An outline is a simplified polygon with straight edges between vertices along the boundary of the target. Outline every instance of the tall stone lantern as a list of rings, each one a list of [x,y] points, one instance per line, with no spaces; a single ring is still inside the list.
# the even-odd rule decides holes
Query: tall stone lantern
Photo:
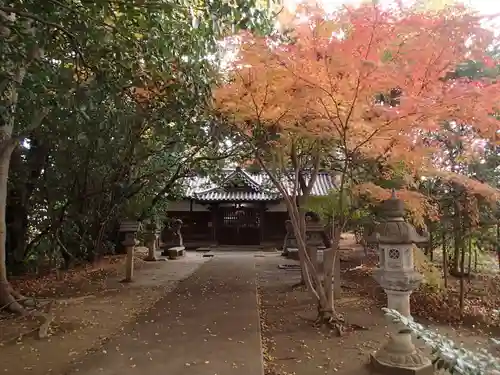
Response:
[[[410,306],[410,295],[419,285],[423,277],[414,267],[413,248],[415,244],[423,244],[428,242],[429,236],[427,232],[422,236],[418,234],[414,226],[404,220],[405,209],[404,202],[396,198],[394,189],[391,198],[382,202],[380,206],[380,218],[373,231],[366,239],[367,244],[378,245],[379,259],[379,268],[374,271],[373,276],[382,287],[387,295],[387,308],[396,310],[404,316],[411,319]],[[371,365],[376,372],[387,374],[402,374],[406,375],[415,374],[433,374],[433,367],[430,360],[419,350],[412,343],[411,333],[408,329],[402,328],[392,335],[388,343],[371,356]]]
[[[131,282],[133,277],[134,259],[134,252],[138,242],[136,238],[141,226],[141,224],[137,221],[125,220],[120,223],[119,233],[120,232],[124,234],[124,239],[122,243],[126,250],[125,277],[124,282]]]
[[[158,248],[159,243],[160,229],[157,221],[154,219],[146,223],[145,230],[146,228],[145,237],[145,241],[148,248],[148,256],[143,260],[150,261],[156,261],[156,251]]]

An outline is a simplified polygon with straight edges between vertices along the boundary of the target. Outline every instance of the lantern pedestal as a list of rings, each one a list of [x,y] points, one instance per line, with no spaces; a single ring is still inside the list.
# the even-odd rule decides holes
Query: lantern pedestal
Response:
[[[387,295],[387,307],[400,312],[404,316],[409,317],[411,316],[410,303],[410,296],[412,291],[416,289],[422,280],[423,276],[419,273],[415,271],[405,271],[381,269],[377,269],[373,271],[373,276],[382,287]]]
[[[385,290],[387,297],[387,308],[398,311],[405,317],[410,317],[410,299],[411,291],[403,291]]]
[[[411,330],[403,329],[391,336],[387,344],[382,347],[375,353],[370,355],[370,363],[373,369],[377,372],[386,375],[434,375],[434,369],[430,360],[418,349],[413,344],[411,338]]]

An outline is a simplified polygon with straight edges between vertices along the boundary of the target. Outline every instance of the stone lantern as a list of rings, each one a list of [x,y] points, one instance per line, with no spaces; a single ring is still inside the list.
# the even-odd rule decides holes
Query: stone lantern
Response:
[[[145,229],[145,241],[148,248],[148,256],[144,259],[147,261],[156,261],[156,251],[159,247],[159,243],[160,229],[158,224],[156,220],[152,220],[146,224]]]
[[[127,256],[126,255],[125,273],[125,277],[124,282],[128,282],[132,281],[133,275],[133,261],[135,246],[137,246],[138,242],[136,238],[137,234],[140,229],[140,223],[137,221],[133,221],[125,220],[120,223],[119,233],[120,232],[124,234],[124,238],[121,244],[125,247]]]
[[[367,244],[377,245],[379,254],[379,268],[375,270],[373,276],[383,288],[387,296],[387,307],[397,311],[407,318],[411,318],[410,307],[410,295],[419,285],[423,277],[414,267],[413,248],[415,244],[425,244],[430,236],[426,233],[422,236],[418,234],[414,226],[404,220],[405,209],[403,201],[397,199],[394,189],[391,198],[381,203],[380,208],[381,218],[374,228],[373,233],[366,238]],[[392,336],[388,343],[378,351],[371,355],[371,364],[375,371],[385,374],[433,374],[433,367],[429,359],[412,344],[411,333],[408,329],[402,329]]]
[[[282,253],[281,255],[287,257],[289,256],[290,248],[296,248],[297,244],[292,224],[290,220],[286,220],[285,224],[286,232],[286,233],[283,246]]]

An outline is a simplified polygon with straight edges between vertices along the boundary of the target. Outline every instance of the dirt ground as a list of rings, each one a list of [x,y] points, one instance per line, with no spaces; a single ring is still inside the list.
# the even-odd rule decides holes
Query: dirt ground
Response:
[[[191,252],[185,258],[174,261],[144,262],[142,258],[145,254],[144,249],[137,253],[134,283],[124,284],[120,282],[123,277],[123,257],[119,256],[106,259],[98,265],[68,272],[59,280],[53,275],[43,278],[27,278],[14,280],[12,284],[26,295],[35,295],[43,301],[56,300],[53,310],[54,318],[49,339],[37,340],[34,334],[35,322],[0,314],[0,371],[9,374],[22,375],[26,374],[45,375],[65,373],[71,363],[79,362],[90,350],[106,354],[104,344],[119,333],[142,312],[149,309],[163,296],[174,288],[179,280],[186,278],[208,259]],[[324,330],[315,328],[312,323],[316,310],[308,291],[291,288],[300,278],[299,270],[279,269],[277,265],[299,263],[281,257],[276,253],[254,253],[257,266],[261,320],[266,375],[283,375],[300,374],[317,375],[337,373],[345,375],[361,375],[369,373],[365,366],[369,354],[385,344],[389,328],[380,308],[385,302],[384,293],[371,276],[374,258],[361,261],[362,251],[351,257],[349,247],[344,245],[346,255],[342,257],[342,280],[343,294],[336,306],[350,322],[367,327],[367,331],[356,331],[339,338]],[[471,349],[482,347],[497,352],[488,341],[488,337],[500,337],[498,327],[468,323],[468,327],[438,323],[448,312],[441,301],[423,300],[423,293],[414,293],[411,308],[417,312],[415,318],[419,321],[419,315],[430,319],[421,322]],[[492,288],[487,288],[486,293],[498,290],[496,282],[492,280]],[[467,306],[474,306],[476,297],[472,296]]]
[[[346,375],[361,375],[369,373],[366,364],[370,354],[385,343],[390,328],[380,309],[380,289],[375,292],[371,289],[375,285],[368,271],[362,272],[364,268],[356,267],[360,265],[360,260],[352,260],[342,263],[342,277],[343,295],[336,305],[339,311],[345,315],[349,322],[365,326],[369,330],[351,332],[340,338],[323,329],[315,328],[312,323],[315,317],[316,309],[308,292],[303,289],[291,289],[300,279],[299,271],[278,269],[278,265],[296,263],[275,255],[269,255],[259,259],[258,266],[261,318],[266,364],[266,375],[285,375],[298,374],[319,375],[336,373]],[[450,325],[429,324],[431,327],[448,336],[458,343],[462,343],[470,349],[485,347],[493,350],[487,339],[488,335],[476,329],[463,328],[459,329]],[[419,347],[428,352],[423,343],[416,343]],[[362,287],[368,284],[369,288]]]
[[[124,260],[122,256],[111,257],[94,266],[69,272],[59,281],[54,274],[44,278],[30,278],[14,280],[13,285],[27,295],[36,295],[41,301],[56,300],[52,311],[54,318],[48,339],[40,340],[35,338],[36,322],[25,319],[0,314],[0,368],[4,373],[17,375],[30,374],[42,375],[61,374],[68,365],[78,360],[90,351],[95,351],[111,337],[142,312],[150,308],[157,300],[175,287],[177,281],[188,276],[207,260],[198,254],[188,254],[185,258],[173,261],[144,262],[145,249],[141,249],[136,253],[134,283],[120,283],[123,278]]]

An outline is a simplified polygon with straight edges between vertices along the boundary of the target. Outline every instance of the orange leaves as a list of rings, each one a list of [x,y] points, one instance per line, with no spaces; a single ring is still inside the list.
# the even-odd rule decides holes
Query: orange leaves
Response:
[[[425,221],[424,218],[428,217],[434,221],[439,219],[438,209],[426,196],[416,191],[403,189],[397,191],[397,197],[405,202],[405,206],[416,225],[423,225]],[[372,183],[364,183],[355,186],[353,190],[354,194],[360,197],[367,199],[372,202],[377,203],[390,198],[391,195],[391,191],[383,188]]]
[[[461,7],[452,7],[430,13],[412,11],[394,7],[389,10],[368,3],[357,7],[345,7],[331,16],[316,8],[309,8],[305,16],[287,20],[294,29],[292,33],[293,42],[286,44],[276,38],[265,39],[242,33],[239,55],[233,66],[231,81],[214,91],[215,107],[229,115],[239,126],[251,131],[255,123],[277,127],[282,132],[293,132],[305,137],[339,140],[347,152],[360,151],[372,156],[388,153],[391,158],[417,164],[426,164],[430,161],[429,154],[434,151],[420,141],[424,131],[438,130],[443,120],[471,124],[484,138],[494,138],[499,124],[491,115],[500,99],[500,83],[483,80],[480,87],[475,83],[464,80],[446,80],[446,75],[465,59],[482,58],[492,36],[480,26],[481,18]],[[389,92],[396,93],[387,100]]]
[[[165,94],[165,92],[169,85],[174,85],[176,82],[175,78],[172,78],[167,81],[157,80],[148,79],[143,86],[137,87],[132,87],[127,90],[127,94],[139,105],[145,107],[152,103],[156,100],[160,100]]]
[[[492,205],[497,204],[500,200],[500,190],[490,185],[468,177],[463,175],[451,172],[443,171],[435,171],[431,173],[435,176],[452,185],[458,186],[462,187],[467,194],[476,198],[479,198]]]

